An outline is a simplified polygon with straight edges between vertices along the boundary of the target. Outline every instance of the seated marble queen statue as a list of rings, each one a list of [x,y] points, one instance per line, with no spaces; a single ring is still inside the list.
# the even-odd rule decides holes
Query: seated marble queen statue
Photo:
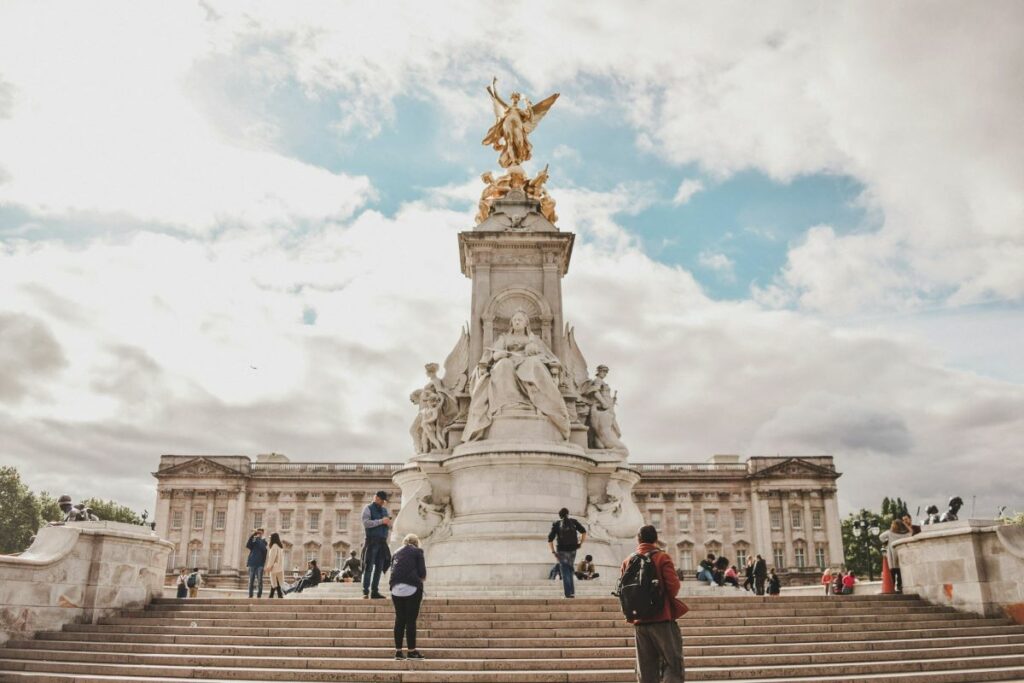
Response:
[[[560,363],[541,338],[530,330],[528,314],[519,309],[510,318],[509,331],[499,336],[493,347],[485,350],[477,369],[472,391],[464,438],[468,441],[485,439],[494,418],[509,409],[534,409],[548,418],[566,440],[570,434],[570,417],[554,375],[560,370]]]

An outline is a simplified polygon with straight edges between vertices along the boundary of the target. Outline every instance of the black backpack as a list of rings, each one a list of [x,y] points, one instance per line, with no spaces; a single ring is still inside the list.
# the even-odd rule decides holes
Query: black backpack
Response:
[[[196,580],[197,578],[195,573],[193,573],[188,576],[186,583],[189,588],[194,588],[196,585]]]
[[[578,546],[578,537],[576,528],[570,519],[567,518],[560,521],[557,532],[558,545],[569,548],[573,548]]]
[[[659,550],[655,550],[648,554],[634,553],[630,558],[625,571],[619,580],[614,593],[619,599],[622,610],[627,619],[644,619],[655,615],[663,609],[665,602],[658,572],[652,558]]]

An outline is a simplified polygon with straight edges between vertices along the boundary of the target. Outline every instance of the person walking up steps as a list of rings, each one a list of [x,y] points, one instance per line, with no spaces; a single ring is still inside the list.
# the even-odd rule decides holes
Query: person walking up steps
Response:
[[[582,524],[569,516],[568,508],[561,508],[559,512],[559,520],[554,522],[548,537],[548,546],[558,562],[563,583],[564,594],[566,598],[574,598],[574,567],[576,552],[587,539],[587,531]],[[557,549],[555,544],[557,538]]]
[[[648,525],[640,528],[637,535],[638,547],[622,564],[620,580],[616,591],[626,619],[634,625],[638,683],[684,683],[684,669],[682,636],[676,620],[688,611],[688,607],[676,598],[681,586],[669,553],[660,550],[657,545],[657,531],[654,526]]]
[[[361,517],[365,533],[365,542],[363,548],[362,574],[363,598],[383,599],[384,596],[379,593],[379,584],[382,572],[387,571],[390,566],[391,558],[387,542],[392,521],[388,510],[384,507],[388,500],[388,493],[382,490],[376,493],[371,503],[364,507]]]

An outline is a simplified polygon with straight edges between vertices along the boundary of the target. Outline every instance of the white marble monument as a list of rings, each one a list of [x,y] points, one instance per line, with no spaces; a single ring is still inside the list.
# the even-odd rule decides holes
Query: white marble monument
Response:
[[[502,153],[499,163],[508,171],[497,180],[487,172],[475,229],[459,234],[462,271],[473,283],[470,321],[444,365],[444,377],[437,377],[438,365],[427,364],[428,383],[410,396],[418,411],[411,429],[417,455],[392,478],[402,491],[401,511],[394,524],[393,542],[412,531],[424,540],[431,580],[445,582],[511,582],[544,578],[553,563],[545,539],[560,508],[565,507],[589,529],[588,539],[580,554],[592,554],[600,572],[614,574],[644,520],[631,495],[640,473],[629,465],[615,414],[616,396],[605,380],[609,370],[601,365],[592,379],[571,328],[563,320],[561,281],[568,269],[574,236],[555,227],[554,201],[543,187],[548,178],[547,167],[531,180],[519,164],[532,155],[527,136],[558,96],[552,96],[535,105],[514,94],[508,106],[490,89],[497,121],[484,141]]]

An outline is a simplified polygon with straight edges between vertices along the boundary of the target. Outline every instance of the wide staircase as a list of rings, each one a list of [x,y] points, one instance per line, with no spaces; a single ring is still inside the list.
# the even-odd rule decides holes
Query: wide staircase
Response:
[[[569,682],[590,683],[635,681],[632,627],[624,623],[616,601],[608,595],[570,599],[494,597],[460,598],[427,597],[419,621],[420,646],[426,661],[394,661],[391,606],[388,601],[315,597],[280,600],[232,598],[162,599],[141,610],[128,611],[94,625],[74,625],[0,648],[0,681],[141,681],[168,680],[424,682]],[[763,598],[747,597],[689,597],[690,613],[681,620],[688,681],[853,681],[938,683],[1024,680],[1024,628],[1002,618],[983,618],[928,605],[914,596],[794,596]]]

